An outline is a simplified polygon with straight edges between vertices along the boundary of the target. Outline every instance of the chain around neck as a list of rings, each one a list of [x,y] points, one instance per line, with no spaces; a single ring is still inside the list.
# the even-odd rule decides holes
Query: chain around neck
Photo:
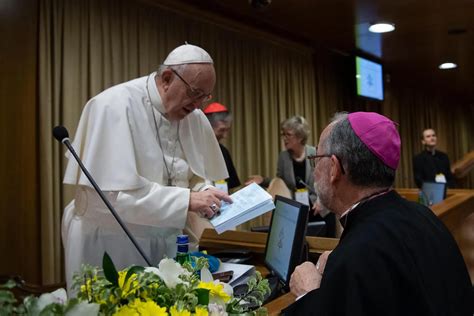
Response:
[[[151,75],[147,78],[146,85],[147,95],[150,102],[153,119],[156,132],[156,139],[160,148],[162,155],[162,160],[166,170],[167,174],[167,185],[172,187],[174,178],[176,174],[172,177],[175,167],[175,157],[177,145],[179,142],[179,131],[180,121],[178,121],[177,130],[177,139],[175,140],[173,152],[172,157],[171,165],[169,168],[166,161],[160,135],[159,134],[159,129],[162,125],[163,119],[163,115],[161,112],[160,119],[159,126],[158,126],[155,113],[150,95],[148,86],[149,80]]]

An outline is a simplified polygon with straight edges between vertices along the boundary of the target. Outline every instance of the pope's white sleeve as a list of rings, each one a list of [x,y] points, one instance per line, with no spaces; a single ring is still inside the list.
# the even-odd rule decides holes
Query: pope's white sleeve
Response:
[[[213,184],[213,182],[209,180],[206,180],[196,175],[192,175],[194,176],[190,179],[190,187],[193,192],[200,192],[208,189],[214,187]]]
[[[118,213],[125,222],[142,225],[183,229],[185,225],[190,196],[190,189],[186,188],[163,186],[159,184],[149,182],[146,186],[133,190],[119,191],[113,204]]]

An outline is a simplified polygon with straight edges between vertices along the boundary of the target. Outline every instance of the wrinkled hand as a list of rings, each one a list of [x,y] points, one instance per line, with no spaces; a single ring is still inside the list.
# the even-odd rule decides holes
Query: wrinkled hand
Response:
[[[316,265],[316,268],[321,275],[325,273],[324,272],[327,260],[332,251],[324,251],[320,256]]]
[[[198,213],[207,218],[212,218],[215,214],[219,212],[221,205],[221,200],[226,201],[224,202],[232,203],[232,200],[226,193],[215,188],[210,188],[206,190],[199,192],[191,192],[189,206],[189,211]]]
[[[263,182],[264,178],[260,175],[252,175],[246,180],[245,185],[248,185],[254,182],[257,184],[261,184]]]
[[[316,215],[320,213],[323,209],[320,203],[318,202],[320,201],[316,201],[313,205],[312,207],[313,215]]]
[[[313,205],[312,210],[314,215],[316,215],[318,214],[323,217],[327,216],[331,211],[321,204],[319,196],[318,197],[314,204]]]
[[[316,268],[314,264],[308,261],[296,267],[295,270],[291,276],[290,283],[290,289],[293,294],[298,297],[311,291],[319,287],[322,276]]]
[[[300,296],[320,287],[321,280],[324,273],[325,268],[328,257],[331,253],[331,251],[324,251],[320,256],[316,265],[308,261],[296,267],[291,277],[290,284],[290,288],[292,293],[296,296]]]

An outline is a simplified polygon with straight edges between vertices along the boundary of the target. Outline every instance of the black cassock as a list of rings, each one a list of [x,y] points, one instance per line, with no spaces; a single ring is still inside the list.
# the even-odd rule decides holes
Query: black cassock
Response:
[[[231,189],[237,187],[241,185],[241,183],[238,176],[230,154],[227,148],[221,144],[219,143],[220,148],[222,152],[226,165],[229,174],[229,178],[227,179],[226,179],[228,183],[228,189]]]
[[[450,162],[448,156],[444,153],[440,151],[436,150],[434,154],[426,150],[424,150],[413,158],[413,169],[415,181],[416,185],[421,188],[423,182],[435,182],[436,175],[440,173],[444,174],[447,182],[447,186],[451,188],[455,187],[455,182],[453,174],[451,172]]]
[[[339,244],[328,258],[320,288],[307,294],[284,311],[286,315],[349,315],[353,316],[384,315],[466,315],[473,316],[474,302],[472,286],[464,261],[453,237],[441,221],[428,208],[401,198],[394,190],[362,203],[341,220],[346,225]]]

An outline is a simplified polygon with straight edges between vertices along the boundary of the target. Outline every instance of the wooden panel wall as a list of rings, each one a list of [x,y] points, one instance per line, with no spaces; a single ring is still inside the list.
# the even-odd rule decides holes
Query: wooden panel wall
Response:
[[[1,65],[0,88],[0,237],[0,274],[19,274],[29,282],[36,283],[41,283],[40,248],[40,217],[38,205],[37,146],[42,145],[37,143],[37,60],[37,0],[2,0],[0,6],[0,61]]]

